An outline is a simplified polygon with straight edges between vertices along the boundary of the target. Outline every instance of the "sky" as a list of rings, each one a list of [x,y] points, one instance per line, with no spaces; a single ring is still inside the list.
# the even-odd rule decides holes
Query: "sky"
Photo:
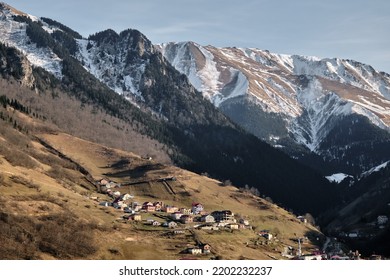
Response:
[[[1,0],[17,9],[39,17],[48,17],[64,24],[86,37],[90,35],[110,28],[118,32],[130,28],[140,30],[155,44],[166,42],[193,41],[203,45],[211,45],[219,47],[249,47],[267,50],[276,53],[315,56],[322,58],[338,58],[351,59],[371,65],[377,70],[390,73],[390,0],[384,0],[230,0],[92,0],[68,0],[64,1],[36,0]]]

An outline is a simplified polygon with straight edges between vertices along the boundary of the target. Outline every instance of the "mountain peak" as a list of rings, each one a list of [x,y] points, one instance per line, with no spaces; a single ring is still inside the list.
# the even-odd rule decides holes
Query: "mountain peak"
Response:
[[[35,21],[37,20],[37,18],[19,10],[15,8],[4,2],[0,2],[0,11],[2,14],[2,15],[0,14],[0,17],[5,17],[7,16],[3,13],[6,11],[10,13],[11,15],[18,16],[22,16],[27,17]]]

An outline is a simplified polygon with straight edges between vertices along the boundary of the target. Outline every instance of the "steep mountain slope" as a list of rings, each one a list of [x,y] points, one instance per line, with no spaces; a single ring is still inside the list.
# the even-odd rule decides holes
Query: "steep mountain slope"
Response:
[[[318,162],[317,166],[324,166],[324,161],[333,163],[333,171],[342,171],[356,174],[381,162],[390,157],[389,135],[390,119],[390,74],[376,72],[372,67],[355,61],[338,59],[323,59],[294,55],[282,55],[256,49],[204,47],[192,42],[162,44],[160,50],[176,69],[187,75],[191,82],[208,99],[234,121],[253,134],[292,155],[312,164]],[[321,159],[313,161],[309,152],[319,155]]]
[[[280,202],[296,211],[317,213],[335,203],[334,189],[330,187],[329,183],[316,172],[303,166],[255,137],[246,133],[228,119],[194,89],[184,75],[175,70],[140,32],[133,30],[127,30],[118,34],[109,30],[91,36],[88,40],[80,38],[77,33],[50,19],[31,17],[2,4],[1,32],[10,36],[1,37],[2,41],[20,50],[12,58],[19,62],[26,61],[26,67],[18,67],[21,77],[11,74],[16,80],[30,79],[30,86],[42,95],[52,96],[54,104],[57,98],[63,96],[81,104],[80,109],[91,108],[92,115],[99,113],[106,114],[120,123],[117,130],[130,131],[154,141],[156,150],[162,150],[175,164],[200,173],[205,172],[216,178],[225,180],[230,179],[235,185],[243,187],[247,185],[259,189],[261,194],[272,197],[276,202]],[[36,55],[41,54],[41,60],[52,58],[59,63],[59,68],[49,67],[50,63],[40,65],[33,59],[29,59],[29,53]],[[58,120],[56,124],[67,131],[73,130],[71,125],[65,125],[68,116],[64,114],[62,120]],[[5,72],[10,67],[8,55],[13,48],[5,47]],[[34,99],[26,100],[26,106],[41,99],[38,94]],[[86,124],[89,130],[96,128],[91,124]],[[117,94],[112,90],[123,89]],[[40,110],[49,110],[43,106]],[[104,67],[106,62],[110,69]],[[128,141],[137,140],[130,137]],[[53,69],[61,69],[60,73]]]

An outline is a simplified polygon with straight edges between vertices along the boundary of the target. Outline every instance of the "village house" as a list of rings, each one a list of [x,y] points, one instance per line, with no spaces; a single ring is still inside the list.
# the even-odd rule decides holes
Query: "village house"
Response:
[[[204,208],[202,204],[198,203],[193,203],[192,205],[192,209],[191,209],[193,214],[196,215],[201,214],[204,210]]]
[[[184,224],[192,223],[193,221],[193,217],[189,215],[182,215],[180,218],[180,222]]]
[[[192,210],[190,209],[184,208],[180,208],[179,211],[180,212],[185,215],[191,215],[192,214]]]
[[[142,205],[140,203],[136,202],[131,202],[130,206],[135,212],[139,212],[142,208]]]
[[[112,192],[114,193],[112,194],[115,198],[119,198],[121,195],[122,194],[118,191],[114,191],[116,192]]]
[[[153,221],[152,224],[152,226],[158,227],[156,226],[161,226],[161,223],[157,221]]]
[[[303,223],[307,223],[307,219],[303,216],[298,216],[297,219]]]
[[[197,255],[202,254],[202,249],[200,248],[194,247],[196,248],[190,248],[188,249],[188,253],[192,254],[193,255]]]
[[[133,197],[135,196],[125,193],[127,194],[123,194],[121,198],[121,199],[125,201],[131,199],[135,198]]]
[[[203,215],[202,217],[201,215],[200,221],[206,223],[214,223],[215,221],[214,217],[211,215]]]
[[[142,221],[142,216],[139,214],[134,214],[129,217],[134,221]]]
[[[169,216],[174,220],[180,220],[181,216],[182,216],[184,215],[180,212],[176,212],[174,213],[173,213]]]
[[[128,206],[128,205],[122,201],[123,202],[120,202],[118,203],[120,207],[121,210],[123,210],[129,207]]]
[[[163,206],[163,203],[161,202],[154,202],[153,205],[155,207],[155,211],[161,211]]]
[[[203,254],[209,254],[211,251],[211,246],[208,244],[204,244],[199,247],[202,249]]]
[[[216,222],[229,222],[234,223],[237,221],[234,219],[234,215],[232,211],[228,210],[223,210],[221,211],[215,211],[210,214],[214,217],[214,218]]]
[[[174,213],[178,211],[178,208],[179,207],[166,205],[162,208],[164,212],[169,213]]]
[[[109,182],[109,180],[104,178],[102,179],[99,181],[98,180],[98,184],[106,186],[104,185],[107,185]]]
[[[228,224],[226,227],[232,230],[238,230],[239,229],[239,225],[235,223],[231,223],[233,224]]]
[[[268,240],[270,240],[274,237],[273,236],[269,231],[270,230],[263,230],[258,233],[258,234]]]
[[[142,209],[143,210],[145,210],[147,212],[154,212],[156,211],[156,207],[152,204],[154,203],[149,202],[145,202],[144,204],[143,202]]]
[[[177,227],[177,223],[173,221],[172,221],[168,223],[168,228],[173,229]]]

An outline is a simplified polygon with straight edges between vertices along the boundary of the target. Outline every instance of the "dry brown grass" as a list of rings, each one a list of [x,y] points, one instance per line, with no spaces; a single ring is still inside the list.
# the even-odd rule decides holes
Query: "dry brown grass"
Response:
[[[96,252],[96,248],[93,241],[94,232],[98,226],[92,223],[84,223],[78,220],[76,216],[66,209],[61,213],[35,216],[15,214],[8,212],[7,204],[4,199],[0,203],[0,245],[0,259],[40,259],[43,253],[59,259],[64,259],[85,258]],[[41,205],[41,210],[45,211],[49,210],[48,206]],[[49,198],[49,196],[40,196],[39,199],[44,199]],[[29,198],[34,200],[37,198]]]

